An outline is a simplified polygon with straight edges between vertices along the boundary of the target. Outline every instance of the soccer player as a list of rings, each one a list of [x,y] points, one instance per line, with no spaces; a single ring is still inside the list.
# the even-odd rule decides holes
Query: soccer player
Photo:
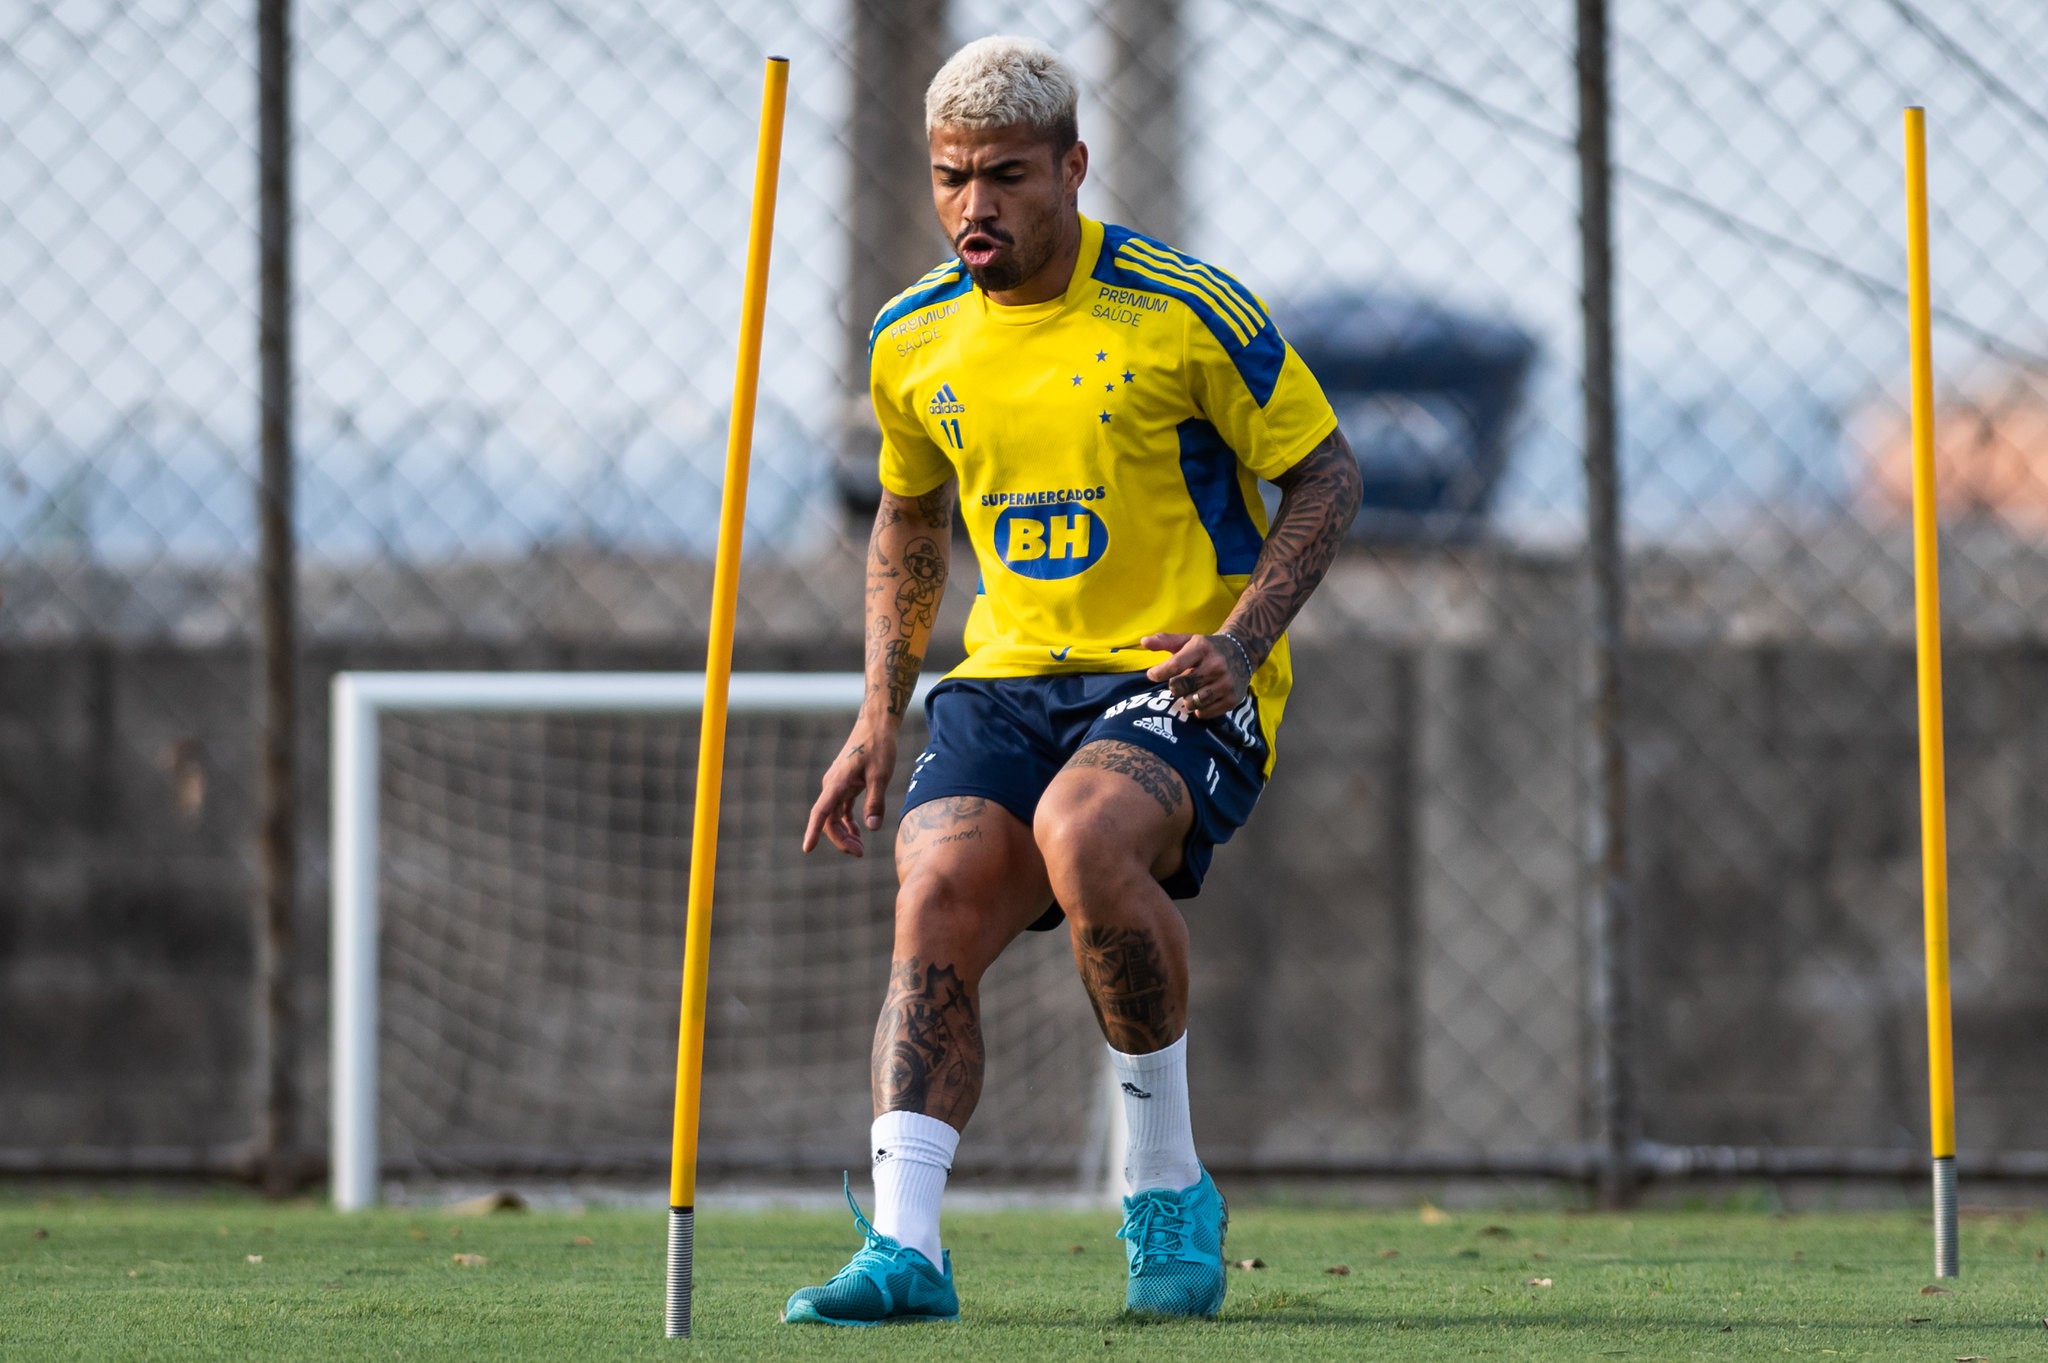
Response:
[[[1247,817],[1268,775],[1291,676],[1284,629],[1324,574],[1360,500],[1359,470],[1322,391],[1251,292],[1226,273],[1152,239],[1078,214],[1089,153],[1077,136],[1075,79],[1060,57],[1033,41],[991,36],[960,49],[935,76],[925,99],[934,201],[956,255],[884,307],[871,332],[871,396],[882,434],[879,505],[866,565],[866,698],[846,745],[825,774],[803,838],[857,856],[881,821],[899,735],[948,574],[954,516],[962,519],[981,572],[961,665],[929,693],[929,742],[914,763],[894,851],[899,879],[891,976],[872,1048],[874,1222],[853,1209],[866,1243],[837,1277],[791,1296],[784,1319],[851,1325],[957,1316],[950,1258],[939,1247],[940,1194],[984,1080],[978,985],[992,962],[1021,932],[1068,923],[1074,954],[1123,1091],[1130,1134],[1124,1221],[1130,1310],[1172,1315],[1214,1316],[1224,1297],[1225,1202],[1195,1154],[1186,1088],[1188,931],[1174,900],[1195,896],[1213,852]],[[1263,477],[1283,494],[1269,528],[1257,485]]]

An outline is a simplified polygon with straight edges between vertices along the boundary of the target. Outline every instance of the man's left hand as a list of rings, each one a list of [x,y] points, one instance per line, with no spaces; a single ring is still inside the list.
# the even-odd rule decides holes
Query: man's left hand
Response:
[[[1149,680],[1166,683],[1189,718],[1206,721],[1223,717],[1241,704],[1249,692],[1250,676],[1245,653],[1229,639],[1217,635],[1162,633],[1145,636],[1139,643],[1144,649],[1172,653],[1171,657],[1147,670]]]

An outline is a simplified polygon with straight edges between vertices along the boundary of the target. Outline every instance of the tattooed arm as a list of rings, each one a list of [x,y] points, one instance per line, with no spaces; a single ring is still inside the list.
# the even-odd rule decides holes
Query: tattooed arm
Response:
[[[947,578],[955,485],[951,481],[918,498],[903,498],[884,490],[870,541],[866,574],[866,712],[878,706],[900,724],[914,689]]]
[[[861,824],[871,831],[880,827],[887,783],[894,769],[898,731],[916,684],[947,577],[955,486],[951,481],[915,499],[883,491],[869,543],[865,586],[866,692],[853,732],[822,780],[821,795],[811,811],[802,845],[806,853],[815,847],[821,834],[840,850],[856,857],[864,853]],[[861,822],[853,817],[853,802],[865,791]]]
[[[1222,629],[1243,643],[1256,670],[1324,576],[1360,505],[1362,482],[1356,459],[1341,430],[1333,430],[1330,436],[1275,481],[1283,496],[1246,588]]]
[[[1214,719],[1232,710],[1248,693],[1251,674],[1263,663],[1286,628],[1324,576],[1358,509],[1363,486],[1355,457],[1340,429],[1331,435],[1276,480],[1283,497],[1243,594],[1221,629],[1214,635],[1155,634],[1141,641],[1144,647],[1172,651],[1175,656],[1149,670],[1153,680],[1168,682],[1198,719]]]

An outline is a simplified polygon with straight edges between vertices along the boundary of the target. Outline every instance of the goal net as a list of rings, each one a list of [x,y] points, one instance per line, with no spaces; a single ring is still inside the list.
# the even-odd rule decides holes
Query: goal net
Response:
[[[344,674],[335,685],[335,1166],[338,1203],[372,1201],[383,1175],[654,1174],[667,1169],[702,680],[693,674]],[[907,722],[888,822],[858,861],[824,846],[805,857],[798,842],[821,775],[843,742],[862,688],[858,675],[735,674],[732,681],[709,975],[699,1166],[706,1177],[835,1172],[863,1162],[869,1110],[868,1054],[889,964],[894,877],[890,851],[903,778],[923,738],[921,717]],[[1026,935],[983,981],[988,1083],[959,1167],[1014,1178],[1098,1178],[1105,1138],[1100,1045],[1062,932]]]

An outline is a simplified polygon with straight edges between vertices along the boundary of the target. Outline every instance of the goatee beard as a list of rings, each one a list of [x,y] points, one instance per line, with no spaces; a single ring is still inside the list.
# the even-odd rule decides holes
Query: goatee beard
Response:
[[[970,265],[966,267],[972,281],[985,292],[1003,292],[1013,289],[1023,282],[1024,276],[1015,260],[994,262],[979,268]]]
[[[1042,270],[1053,255],[1053,244],[1036,233],[1006,241],[1008,252],[980,267],[966,266],[972,281],[985,292],[1005,292],[1018,288]]]

